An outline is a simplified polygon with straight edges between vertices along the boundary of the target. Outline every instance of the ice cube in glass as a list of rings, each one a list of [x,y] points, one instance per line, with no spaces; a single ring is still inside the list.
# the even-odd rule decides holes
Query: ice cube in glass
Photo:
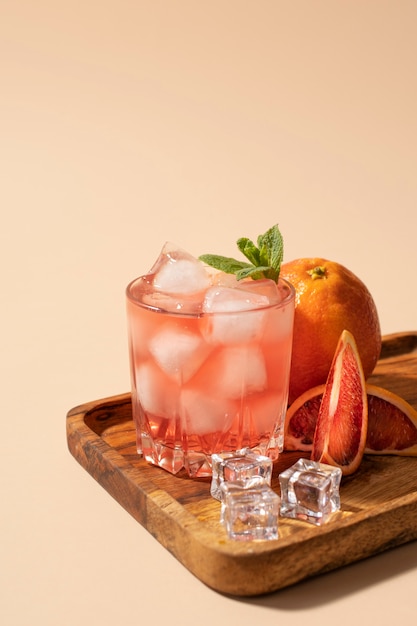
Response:
[[[177,327],[174,323],[168,322],[161,326],[155,334],[148,338],[149,351],[155,361],[161,370],[166,373],[169,378],[179,383],[183,383],[190,379],[199,368],[206,358],[209,353],[209,349],[199,334],[191,331],[187,328],[182,329]]]
[[[159,311],[191,315],[196,315],[201,313],[202,302],[205,291],[211,284],[209,276],[201,262],[192,255],[171,243],[167,242],[164,246],[158,258],[146,276],[142,277],[140,282],[141,296],[143,303]]]
[[[167,242],[164,246],[159,257],[150,272],[153,276],[153,288],[166,294],[181,294],[186,295],[203,291],[210,285],[209,277],[204,267],[201,262],[186,251],[171,243]]]
[[[221,485],[224,483],[239,483],[243,486],[247,483],[250,485],[253,478],[260,480],[268,485],[271,484],[273,461],[269,458],[249,449],[243,449],[235,452],[218,453],[212,455],[212,477],[210,494],[216,499],[222,501],[222,496]]]
[[[222,507],[221,520],[230,539],[243,541],[258,540],[271,540],[278,539],[278,522],[280,498],[269,485],[258,480],[250,486],[246,484],[225,482],[221,483],[222,499]]]
[[[224,287],[211,287],[206,291],[202,307],[203,313],[208,315],[204,318],[203,332],[207,342],[214,344],[236,344],[254,341],[263,335],[263,324],[266,316],[265,309],[271,305],[268,296],[255,291]]]
[[[280,516],[302,520],[317,525],[322,525],[330,519],[331,515],[340,509],[340,501],[339,488],[342,474],[340,468],[306,459],[299,459],[295,464],[280,474],[279,479],[281,490],[281,499]]]

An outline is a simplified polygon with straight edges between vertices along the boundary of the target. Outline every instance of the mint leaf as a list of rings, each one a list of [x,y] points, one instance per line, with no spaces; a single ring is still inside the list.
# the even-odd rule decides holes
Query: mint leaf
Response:
[[[283,239],[281,234],[277,225],[275,225],[266,232],[265,234],[258,237],[258,244],[260,251],[260,257],[262,262],[274,269],[279,275],[280,268],[283,258]]]
[[[239,249],[253,265],[258,266],[260,265],[260,251],[256,246],[250,239],[246,238],[241,238],[237,241],[237,245]]]
[[[265,233],[257,238],[257,246],[248,238],[240,238],[237,242],[237,246],[242,253],[250,262],[239,261],[233,258],[210,254],[201,255],[199,259],[205,263],[217,269],[227,273],[234,274],[238,280],[249,277],[255,279],[268,278],[278,282],[280,270],[283,258],[283,239],[277,224],[275,225]]]
[[[250,277],[255,280],[265,278],[265,274],[269,272],[271,268],[267,267],[259,266],[251,266],[241,270],[236,273],[237,280],[241,280],[245,278]]]
[[[199,259],[208,265],[222,271],[226,273],[235,274],[244,269],[248,268],[252,268],[253,266],[245,262],[239,261],[232,258],[216,255],[210,254],[200,255]]]

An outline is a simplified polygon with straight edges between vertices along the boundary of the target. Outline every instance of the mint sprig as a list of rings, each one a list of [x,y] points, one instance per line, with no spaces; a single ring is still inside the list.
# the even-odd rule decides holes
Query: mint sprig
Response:
[[[275,225],[264,234],[257,237],[257,246],[248,238],[238,238],[237,245],[239,249],[249,262],[240,261],[233,258],[210,254],[201,255],[199,259],[203,262],[213,267],[226,273],[235,274],[238,281],[248,277],[255,279],[268,278],[278,282],[281,264],[283,259],[283,239],[277,224]]]

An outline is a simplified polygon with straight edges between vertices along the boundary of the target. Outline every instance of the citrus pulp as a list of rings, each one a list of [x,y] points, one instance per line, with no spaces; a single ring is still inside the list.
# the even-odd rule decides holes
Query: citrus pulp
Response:
[[[360,358],[354,337],[349,331],[344,330],[341,335],[336,349],[324,390],[317,417],[311,453],[311,460],[340,467],[343,475],[349,475],[357,470],[362,460],[365,448],[368,419],[368,411],[365,380]]]
[[[405,400],[393,392],[378,386],[366,384],[368,407],[368,429],[365,450],[365,454],[387,454],[409,456],[417,456],[417,411]],[[311,452],[318,413],[325,387],[324,383],[310,390],[300,396],[289,408],[286,415],[284,445],[286,450],[295,450]]]

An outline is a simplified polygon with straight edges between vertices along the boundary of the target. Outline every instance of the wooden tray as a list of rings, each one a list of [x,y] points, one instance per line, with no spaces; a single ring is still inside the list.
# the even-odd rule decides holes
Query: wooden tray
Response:
[[[229,540],[219,521],[220,504],[210,496],[210,479],[193,480],[184,474],[175,476],[146,462],[136,454],[134,426],[132,421],[130,394],[124,394],[74,407],[67,415],[67,437],[69,450],[80,464],[143,526],[186,567],[205,584],[219,592],[239,596],[261,595],[291,585],[308,577],[332,570],[413,540],[417,538],[417,458],[394,456],[366,456],[356,474],[342,480],[340,491],[342,511],[330,522],[322,527],[316,527],[304,522],[280,518],[278,540],[259,542],[241,542]],[[395,334],[384,337],[381,358],[370,381],[396,392],[417,408],[417,332]],[[278,474],[297,460],[302,454],[289,452],[283,454],[275,465],[272,486],[279,492]]]

